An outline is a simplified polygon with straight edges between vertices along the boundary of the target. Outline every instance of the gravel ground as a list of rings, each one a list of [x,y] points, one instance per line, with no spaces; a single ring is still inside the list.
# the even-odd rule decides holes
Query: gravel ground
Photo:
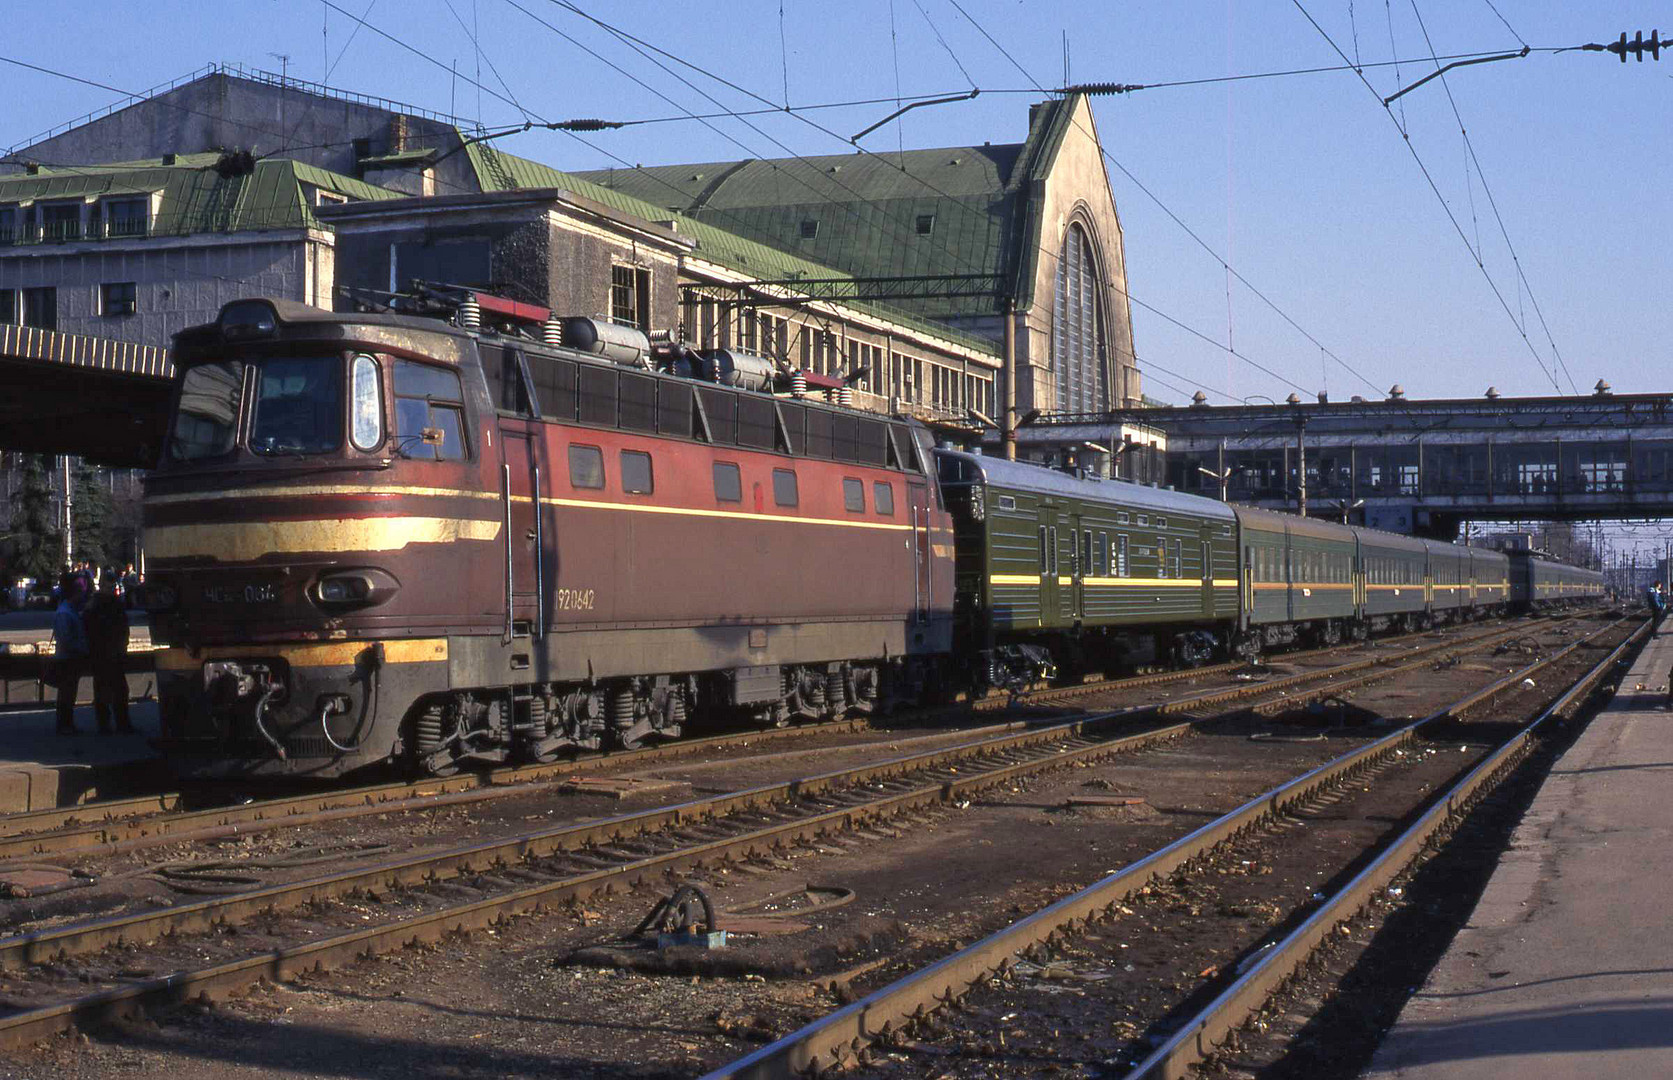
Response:
[[[650,906],[661,889],[589,900],[587,907],[514,920],[495,930],[258,990],[215,1007],[187,1006],[150,1023],[124,1025],[53,1040],[0,1065],[0,1075],[24,1077],[106,1076],[128,1069],[192,1078],[230,1075],[470,1077],[515,1075],[633,1077],[689,1076],[818,1016],[840,1001],[958,947],[1177,837],[1290,775],[1333,757],[1385,728],[1323,730],[1321,739],[1250,741],[1249,734],[1277,731],[1308,735],[1318,722],[1303,715],[1278,721],[1252,718],[1221,724],[1153,751],[1039,776],[960,810],[941,811],[895,825],[902,835],[801,848],[764,862],[704,874],[718,904],[729,908],[811,883],[853,889],[853,904],[808,916],[806,928],[792,934],[743,938],[728,952],[724,977],[692,976],[693,961],[671,963],[665,976],[593,965]],[[1518,658],[1489,658],[1357,692],[1354,705],[1395,718],[1421,710],[1524,661]],[[455,837],[519,820],[517,799],[462,810],[376,819],[389,835],[420,843],[425,826]],[[787,756],[779,764],[730,762],[722,769],[691,763],[655,771],[694,784],[735,788],[763,781],[757,770],[806,774],[807,759]],[[1242,907],[1244,928],[1267,928],[1280,914],[1216,881],[1213,894],[1157,894],[1151,919],[1173,919],[1176,904]],[[1124,1053],[1137,1034],[1108,1025],[1085,1042],[1097,1052]],[[1089,794],[1129,794],[1147,800],[1136,807],[1067,807],[1071,797]],[[1260,852],[1250,865],[1272,870],[1224,875],[1237,885],[1280,875],[1278,860]],[[1113,981],[1054,977],[1031,980],[1085,992]],[[934,1075],[947,1064],[931,1052],[898,1075]],[[1224,964],[1234,942],[1211,942],[1212,963]],[[1163,980],[1181,982],[1203,970],[1191,961]],[[617,813],[624,805],[586,797],[593,808]],[[1056,1002],[1076,996],[1060,991],[1039,994]],[[556,811],[522,806],[522,817]],[[1029,1012],[1028,1031],[1042,1029]]]

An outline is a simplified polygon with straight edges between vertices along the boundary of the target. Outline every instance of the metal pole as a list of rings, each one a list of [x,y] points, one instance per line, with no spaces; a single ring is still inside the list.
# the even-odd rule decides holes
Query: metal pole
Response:
[[[1004,399],[1001,415],[1001,430],[1003,454],[1006,460],[1017,460],[1016,416],[1017,402],[1016,386],[1017,372],[1015,317],[1015,298],[1007,298],[1004,307],[1003,357]]]
[[[1225,461],[1226,440],[1223,436],[1219,441],[1218,457],[1218,466],[1220,493],[1220,500],[1225,504],[1228,500],[1229,473]]]
[[[64,494],[64,520],[63,524],[64,546],[64,564],[66,569],[72,568],[74,563],[73,557],[74,545],[72,481],[69,455],[62,455],[61,460],[62,479]]]
[[[1297,420],[1298,487],[1298,516],[1305,518],[1308,512],[1307,501],[1307,475],[1304,437],[1305,421]]]

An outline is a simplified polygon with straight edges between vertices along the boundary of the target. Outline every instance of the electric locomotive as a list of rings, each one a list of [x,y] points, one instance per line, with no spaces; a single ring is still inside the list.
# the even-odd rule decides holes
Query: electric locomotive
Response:
[[[952,530],[932,474],[930,435],[920,424],[771,392],[779,375],[764,357],[652,346],[641,332],[466,292],[452,322],[401,314],[335,313],[260,299],[227,304],[216,322],[178,334],[173,360],[182,371],[172,436],[144,500],[149,576],[165,752],[185,775],[303,774],[329,777],[385,761],[427,772],[679,735],[692,714],[736,714],[765,724],[869,710],[887,695],[917,695],[933,685],[952,646]]]

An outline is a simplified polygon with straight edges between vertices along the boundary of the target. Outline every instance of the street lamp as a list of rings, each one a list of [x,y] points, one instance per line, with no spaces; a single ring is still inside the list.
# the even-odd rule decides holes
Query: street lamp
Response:
[[[1219,471],[1211,470],[1198,465],[1199,472],[1213,479],[1218,483],[1220,490],[1220,500],[1224,502],[1228,501],[1228,489],[1229,477],[1232,473],[1232,469],[1228,467]]]
[[[1365,502],[1363,498],[1354,500],[1350,503],[1346,500],[1335,500],[1336,504],[1341,514],[1341,523],[1346,526],[1349,522],[1349,518],[1350,512],[1363,506]]]

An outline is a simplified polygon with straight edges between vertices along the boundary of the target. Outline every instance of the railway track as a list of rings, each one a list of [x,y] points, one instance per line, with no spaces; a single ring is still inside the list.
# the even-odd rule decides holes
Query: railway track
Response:
[[[100,853],[187,840],[205,840],[272,829],[305,827],[317,822],[492,800],[600,772],[632,770],[762,742],[864,731],[874,725],[863,716],[813,725],[714,736],[634,750],[586,754],[565,761],[410,782],[391,782],[189,810],[189,795],[173,792],[0,816],[0,860]],[[1342,665],[1193,695],[1148,707],[1162,715],[1189,712],[1365,672],[1355,679],[1331,686],[1336,693],[1376,680],[1390,665],[1527,630],[1549,621],[1492,626],[1405,652],[1396,651],[1402,643],[1431,637],[1429,632],[1382,640],[1383,652]],[[1039,691],[1019,696],[1013,704],[1034,705],[1210,678],[1247,669],[1245,664],[1227,664]],[[1291,663],[1341,652],[1340,646],[1287,654]],[[998,724],[975,733],[990,734],[1002,730]],[[1278,703],[1293,704],[1300,699],[1291,697]]]
[[[1453,720],[1568,658],[1610,627],[1605,627],[1416,721],[1247,801],[1244,805],[1100,881],[708,1075],[704,1080],[761,1080],[799,1076],[864,1060],[870,1052],[908,1043],[936,1024],[941,1007],[1003,984],[1026,956],[1044,965],[1081,932],[1133,912],[1124,905],[1186,867],[1204,866],[1213,853],[1261,829],[1294,827],[1312,808],[1338,799],[1346,784],[1368,785],[1427,730]],[[1370,862],[1330,896],[1317,895],[1315,908],[1269,948],[1254,943],[1238,964],[1225,965],[1224,986],[1199,1013],[1169,1024],[1171,1035],[1131,1072],[1132,1077],[1183,1079],[1266,1001],[1267,997],[1345,919],[1383,890],[1429,841],[1527,753],[1539,728],[1567,714],[1619,666],[1619,661],[1648,628],[1640,628],[1440,795],[1433,795],[1415,824],[1378,848]],[[972,1016],[996,1015],[999,1008],[978,1008]],[[1290,832],[1281,842],[1293,846],[1303,834]],[[1030,1060],[1017,1049],[1009,1059],[1021,1064]]]
[[[1134,735],[1121,731],[1122,723],[1157,711],[1141,706],[1082,720],[993,736],[954,746],[584,824],[549,827],[424,855],[399,858],[157,910],[96,919],[0,939],[0,964],[14,1012],[0,1017],[0,1046],[19,1046],[96,1017],[126,1015],[183,998],[226,993],[264,979],[282,980],[304,971],[494,923],[507,916],[576,901],[715,862],[764,858],[785,847],[895,819],[928,813],[1033,773],[1127,753],[1187,734],[1193,722],[1167,724]],[[1522,630],[1518,625],[1376,659],[1387,674],[1428,664],[1439,651],[1466,651]],[[1295,694],[1305,680],[1327,684],[1340,670],[1332,668],[1238,689],[1241,696]],[[195,962],[167,975],[149,973],[178,960],[183,949]],[[1210,691],[1198,696],[1201,704],[1227,692]]]

